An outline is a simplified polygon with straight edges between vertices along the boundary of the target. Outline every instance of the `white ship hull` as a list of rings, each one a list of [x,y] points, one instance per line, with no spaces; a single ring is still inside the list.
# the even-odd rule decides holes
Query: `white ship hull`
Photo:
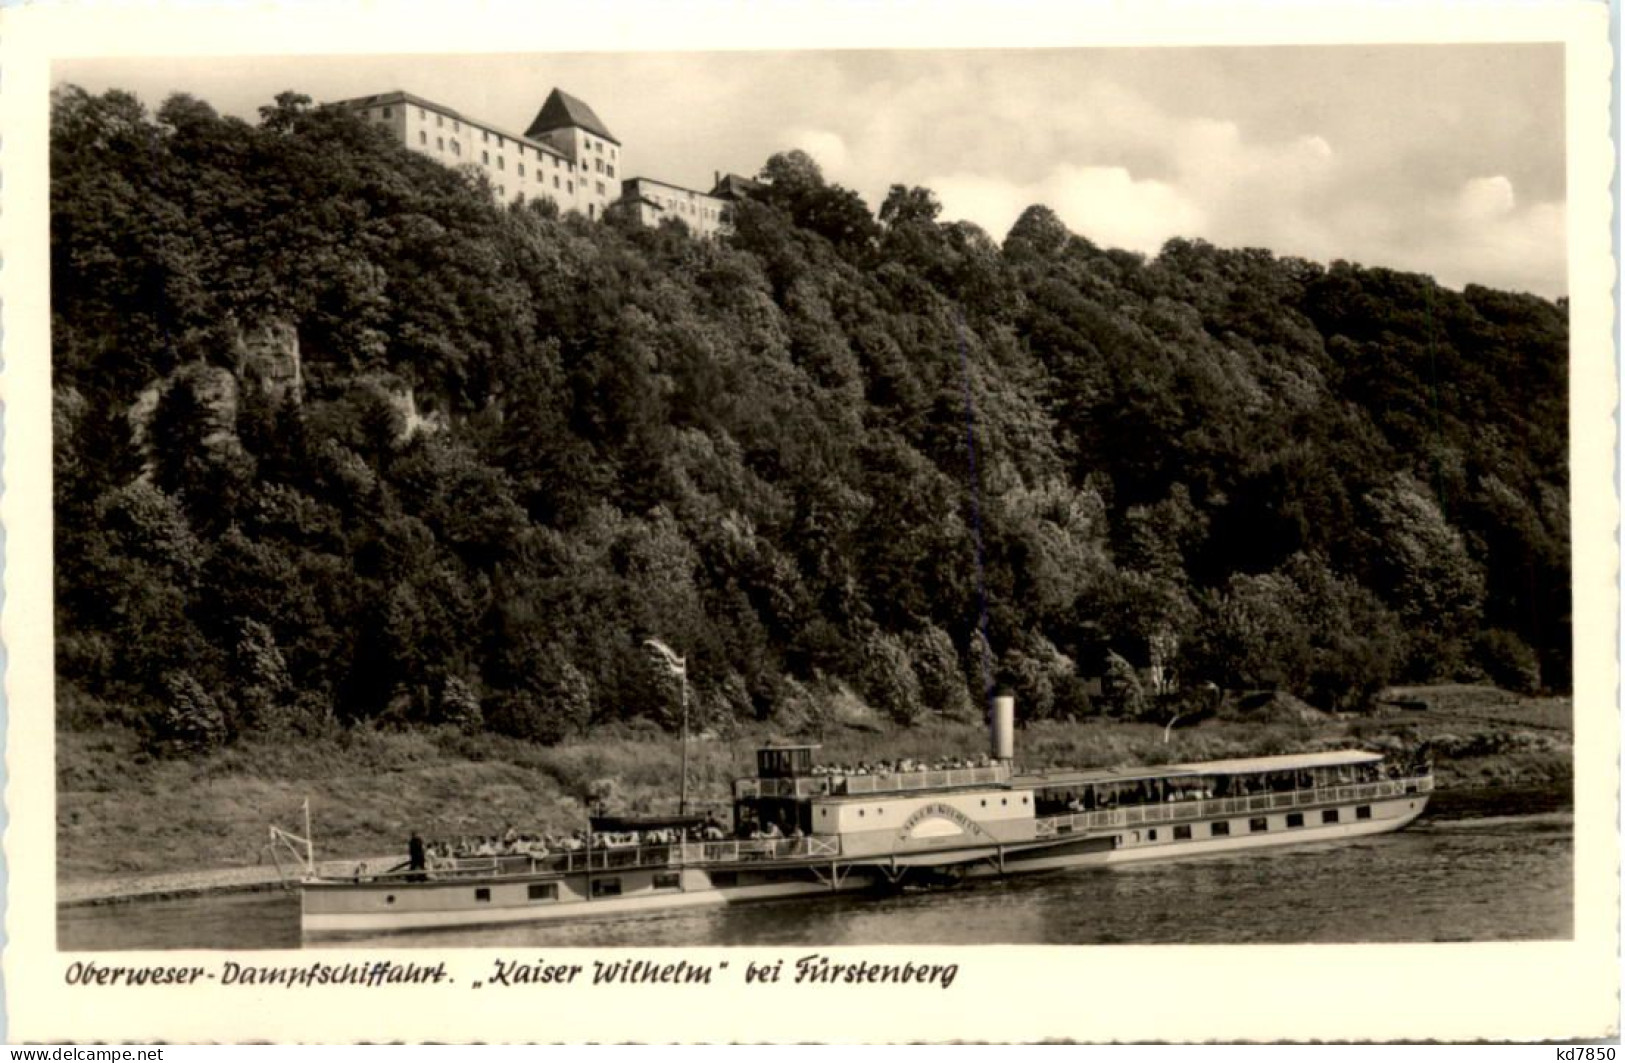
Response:
[[[1403,829],[1423,813],[1429,797],[1425,790],[1375,799],[1365,797],[1272,809],[1247,809],[1236,802],[1217,804],[1222,814],[1188,816],[1179,808],[1135,810],[1136,822],[1073,831],[1070,823],[1051,823],[1060,833],[999,844],[944,844],[941,848],[823,859],[762,860],[721,866],[639,867],[558,874],[511,875],[423,882],[307,881],[302,898],[302,926],[306,938],[351,937],[415,930],[448,929],[630,916],[724,904],[857,891],[936,878],[978,878],[1220,855],[1268,847],[1337,841]],[[1105,813],[1075,819],[1096,824]]]

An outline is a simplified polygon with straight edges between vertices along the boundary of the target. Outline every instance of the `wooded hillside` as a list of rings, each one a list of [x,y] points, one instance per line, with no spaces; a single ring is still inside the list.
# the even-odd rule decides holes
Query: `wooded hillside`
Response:
[[[1570,685],[1566,304],[1480,288],[1451,292],[1424,276],[1172,240],[1155,259],[1096,246],[1035,205],[1000,243],[971,224],[944,222],[928,189],[895,187],[876,213],[794,151],[765,162],[771,184],[724,241],[497,204],[475,179],[413,154],[351,117],[284,94],[251,126],[180,95],[149,116],[132,96],[63,89],[53,99],[51,164],[57,666],[62,725],[133,724],[175,749],[260,731],[323,733],[349,723],[451,724],[556,743],[606,720],[675,720],[677,692],[641,644],[657,636],[688,656],[697,716],[711,727],[735,718],[814,722],[850,692],[893,720],[976,715],[990,683],[1011,684],[1023,716],[1165,715],[1211,689],[1283,688],[1324,709],[1359,709],[1387,682],[1484,678],[1527,692]]]

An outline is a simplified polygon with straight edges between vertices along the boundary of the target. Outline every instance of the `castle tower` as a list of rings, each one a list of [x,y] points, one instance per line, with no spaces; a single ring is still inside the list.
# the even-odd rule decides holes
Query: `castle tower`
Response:
[[[575,208],[595,219],[602,217],[605,208],[621,197],[621,174],[624,170],[620,143],[586,103],[554,88],[525,134],[527,138],[547,145],[575,162]]]

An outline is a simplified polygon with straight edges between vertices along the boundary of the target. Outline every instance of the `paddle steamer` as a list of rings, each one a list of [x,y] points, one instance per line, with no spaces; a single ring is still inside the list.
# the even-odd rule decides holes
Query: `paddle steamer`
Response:
[[[302,928],[308,937],[595,917],[721,903],[944,882],[959,879],[1202,855],[1266,846],[1341,839],[1402,829],[1422,814],[1434,785],[1425,762],[1394,763],[1377,753],[1347,750],[1122,769],[1027,772],[1014,767],[1011,700],[996,700],[991,755],[973,766],[867,773],[815,764],[816,746],[774,746],[758,750],[756,773],[733,784],[734,831],[727,838],[699,817],[595,817],[581,850],[454,859],[447,866],[345,876],[318,875],[305,838],[306,875],[302,883]],[[627,839],[668,838],[657,845]]]

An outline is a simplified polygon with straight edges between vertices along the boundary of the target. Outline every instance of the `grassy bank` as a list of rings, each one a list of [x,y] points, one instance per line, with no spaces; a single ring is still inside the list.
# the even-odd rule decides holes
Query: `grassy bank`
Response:
[[[149,757],[133,731],[107,728],[59,735],[57,809],[59,880],[151,874],[183,868],[243,867],[262,862],[268,824],[297,828],[308,796],[321,857],[364,857],[400,851],[414,828],[429,837],[498,832],[510,823],[523,829],[569,830],[581,825],[591,796],[612,784],[615,803],[630,810],[674,810],[679,778],[678,745],[668,736],[619,732],[565,747],[545,748],[488,735],[469,737],[451,730],[408,733],[353,731],[331,741],[245,742],[190,762]],[[1401,692],[1392,705],[1366,717],[1334,718],[1272,699],[1260,707],[1229,706],[1220,716],[1175,729],[1165,745],[1162,726],[1100,722],[1034,724],[1018,734],[1018,759],[1024,767],[1101,766],[1291,752],[1361,743],[1396,745],[1431,740],[1441,786],[1567,786],[1571,773],[1572,716],[1568,699],[1530,699],[1482,687],[1443,687]],[[915,729],[833,729],[812,737],[826,762],[962,755],[984,749],[984,731],[977,725],[937,723]],[[772,734],[749,728],[726,738],[691,743],[691,801],[725,812],[731,778],[750,771],[754,748]]]

